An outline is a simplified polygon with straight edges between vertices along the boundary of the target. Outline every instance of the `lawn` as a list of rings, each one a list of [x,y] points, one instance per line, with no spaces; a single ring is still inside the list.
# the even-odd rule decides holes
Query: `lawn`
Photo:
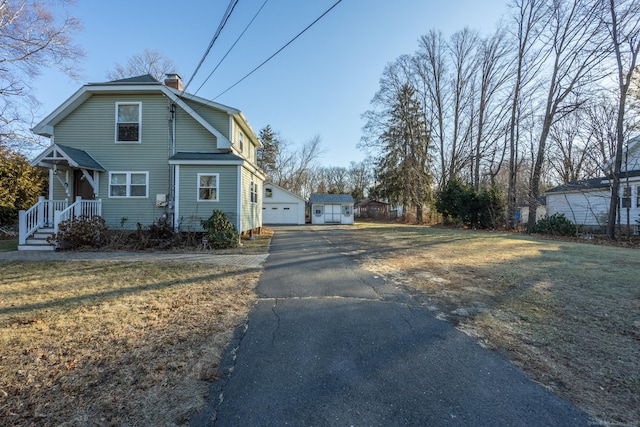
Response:
[[[182,425],[206,403],[209,387],[216,378],[217,367],[237,326],[243,323],[256,297],[253,290],[262,270],[199,264],[111,262],[0,262],[0,424],[13,426],[46,425]],[[238,248],[238,253],[267,252],[270,235],[265,235]]]
[[[640,252],[636,249],[540,239],[523,235],[388,224],[360,223],[352,227],[343,227],[344,233],[330,234],[342,251],[351,254],[367,269],[381,275],[412,294],[418,302],[430,308],[441,318],[451,322],[485,346],[501,353],[539,382],[572,401],[599,421],[612,425],[640,425],[640,280]],[[330,233],[329,229],[318,228],[319,232]]]
[[[13,251],[17,250],[18,245],[18,241],[16,240],[1,240],[0,238],[0,252],[4,252]]]

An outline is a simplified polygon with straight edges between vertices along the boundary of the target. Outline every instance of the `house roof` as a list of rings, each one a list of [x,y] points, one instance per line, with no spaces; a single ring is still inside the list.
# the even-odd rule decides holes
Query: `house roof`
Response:
[[[351,194],[323,194],[315,193],[311,195],[309,200],[311,204],[315,203],[336,204],[349,203],[353,204],[354,202],[353,198]]]
[[[572,192],[589,191],[599,189],[608,188],[609,186],[607,178],[603,177],[595,178],[568,182],[570,183],[563,184],[546,191],[545,193],[557,193]]]
[[[158,84],[161,83],[150,74],[138,76],[133,77],[116,80],[104,83],[98,83],[101,84],[111,84],[134,83],[154,83]]]
[[[53,144],[31,162],[32,166],[42,166],[49,167],[54,164],[67,163],[71,166],[76,168],[100,171],[104,172],[106,169],[89,154],[86,151],[79,149],[56,144]]]

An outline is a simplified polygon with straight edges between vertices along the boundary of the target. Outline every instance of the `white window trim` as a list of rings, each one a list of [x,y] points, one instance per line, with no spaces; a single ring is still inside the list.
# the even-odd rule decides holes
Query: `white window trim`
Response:
[[[242,132],[239,132],[239,150],[242,155],[244,152],[244,136]]]
[[[116,199],[143,199],[148,198],[149,190],[149,171],[109,171],[109,180],[108,197]],[[113,174],[126,174],[126,196],[112,196],[111,193],[112,182],[111,178]],[[146,178],[145,192],[145,196],[130,196],[131,186],[131,175],[133,174],[141,175],[144,174]]]
[[[197,202],[218,202],[220,194],[220,182],[219,173],[197,173],[196,192],[196,198]],[[215,185],[216,193],[216,199],[200,199],[200,176],[215,176],[216,182],[216,187]]]
[[[114,140],[116,144],[141,144],[142,140],[142,102],[116,102],[115,111],[115,131]],[[122,141],[118,140],[118,124],[119,126],[118,117],[118,110],[120,105],[138,105],[138,141]]]

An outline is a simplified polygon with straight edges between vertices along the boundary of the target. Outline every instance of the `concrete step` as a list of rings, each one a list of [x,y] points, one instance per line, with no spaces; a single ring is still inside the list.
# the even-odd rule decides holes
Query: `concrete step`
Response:
[[[54,232],[53,228],[42,228],[35,233],[27,239],[24,245],[19,245],[17,250],[48,251],[54,251],[56,246],[49,244],[47,239],[53,236]]]

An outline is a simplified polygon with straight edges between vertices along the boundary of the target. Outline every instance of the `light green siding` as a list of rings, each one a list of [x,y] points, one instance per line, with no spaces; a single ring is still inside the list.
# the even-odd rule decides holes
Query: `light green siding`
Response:
[[[130,172],[149,172],[148,198],[109,198],[109,172],[99,174],[99,193],[96,198],[102,199],[103,217],[109,226],[119,226],[124,219],[124,228],[135,228],[138,222],[144,225],[150,225],[165,212],[165,208],[156,207],[156,194],[168,194],[170,190],[168,157],[170,146],[168,120],[168,99],[161,95],[94,95],[81,105],[63,120],[55,126],[55,143],[84,150],[100,163],[107,171]],[[141,102],[142,114],[141,119],[141,143],[115,143],[116,135],[115,119],[117,102]],[[71,188],[71,200],[74,193]],[[72,179],[68,184],[73,185]]]
[[[178,223],[182,231],[198,231],[202,230],[200,222],[210,217],[214,210],[222,210],[235,226],[238,217],[237,204],[238,170],[239,166],[235,165],[227,166],[190,166],[180,165],[179,170],[179,183],[178,194],[179,200]],[[198,173],[219,173],[218,194],[218,201],[198,201],[198,188],[197,177]]]
[[[211,152],[217,150],[217,138],[201,125],[190,115],[177,106],[176,113],[176,122],[175,126],[176,140],[176,151],[201,152]]]
[[[227,112],[223,111],[197,103],[187,99],[183,100],[198,114],[228,139],[230,138],[229,121],[229,116]]]
[[[245,168],[242,168],[242,181],[241,204],[242,215],[241,218],[241,232],[250,230],[262,226],[262,181],[255,175]],[[257,193],[258,198],[257,202],[251,202],[251,187],[252,177],[254,183],[258,184]]]

